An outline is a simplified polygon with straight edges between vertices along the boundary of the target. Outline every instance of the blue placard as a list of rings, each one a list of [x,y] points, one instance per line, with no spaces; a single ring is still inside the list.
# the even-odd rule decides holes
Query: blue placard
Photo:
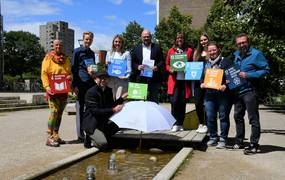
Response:
[[[122,59],[112,59],[111,63],[108,66],[108,74],[111,76],[119,77],[121,76],[125,76],[127,68],[127,61]]]
[[[84,62],[86,66],[94,65],[95,63],[93,58],[87,58],[89,59],[84,59]]]
[[[149,66],[145,65],[144,64],[144,68],[145,69],[141,70],[140,76],[148,77],[152,77],[153,75],[153,71]]]
[[[186,68],[185,79],[188,80],[200,80],[201,78],[202,73],[203,69],[203,62],[186,62]]]
[[[230,89],[234,89],[238,87],[242,84],[243,84],[244,79],[243,81],[239,76],[240,70],[239,65],[235,64],[229,67],[230,68],[225,69],[225,76],[227,81],[228,79],[229,83],[227,84],[229,88]]]

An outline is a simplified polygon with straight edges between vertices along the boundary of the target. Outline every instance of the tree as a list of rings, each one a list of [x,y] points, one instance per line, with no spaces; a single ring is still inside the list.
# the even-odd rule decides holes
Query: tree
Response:
[[[156,26],[155,31],[155,37],[159,42],[165,53],[166,52],[167,52],[170,47],[172,47],[173,44],[176,37],[177,32],[183,32],[185,37],[185,41],[187,45],[188,46],[193,47],[193,45],[196,45],[196,41],[198,37],[197,35],[197,31],[195,31],[191,29],[192,17],[191,15],[182,15],[179,11],[178,7],[177,6],[173,6],[170,11],[170,15],[166,18],[164,18],[160,21],[159,25]]]
[[[122,34],[125,41],[125,47],[126,49],[132,51],[140,42],[141,44],[141,34],[144,28],[135,21],[133,21],[128,24],[125,30]]]
[[[263,83],[265,88],[263,91],[263,95],[268,94],[284,94],[284,88],[282,93],[282,88],[274,82],[285,79],[284,75],[285,63],[285,44],[284,40],[285,36],[284,32],[285,30],[285,21],[283,17],[285,13],[285,2],[277,0],[238,0],[234,1],[228,0],[215,0],[207,20],[205,27],[211,39],[216,41],[221,45],[223,54],[225,56],[230,55],[235,49],[235,36],[242,32],[248,33],[252,45],[263,52],[269,61],[271,73]]]
[[[45,53],[42,47],[40,46],[38,37],[28,32],[18,31],[11,31],[4,34],[4,48],[5,70],[5,75],[9,75],[14,76],[18,75],[22,77],[24,73],[30,73],[38,76],[40,73],[41,63]]]

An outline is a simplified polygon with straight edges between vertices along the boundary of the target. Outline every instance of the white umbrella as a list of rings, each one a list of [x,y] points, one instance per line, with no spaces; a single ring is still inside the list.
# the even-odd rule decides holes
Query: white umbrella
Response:
[[[110,119],[115,123],[121,128],[125,128],[134,129],[145,132],[150,132],[158,130],[168,130],[172,127],[176,120],[175,119],[171,114],[169,111],[164,108],[153,102],[145,101],[133,101],[126,103],[123,108],[120,112],[112,116]]]

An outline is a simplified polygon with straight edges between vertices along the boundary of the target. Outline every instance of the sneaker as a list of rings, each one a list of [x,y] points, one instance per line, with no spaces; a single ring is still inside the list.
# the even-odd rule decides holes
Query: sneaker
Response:
[[[51,138],[48,138],[46,142],[47,147],[48,146],[55,147],[59,147],[60,146],[59,143]]]
[[[218,149],[225,149],[226,148],[226,144],[225,141],[219,141],[217,146],[215,147]]]
[[[172,132],[183,131],[183,127],[180,125],[174,125],[171,130]]]
[[[199,124],[199,125],[196,131],[198,133],[200,133],[201,129],[202,131],[203,125],[204,124]]]
[[[206,125],[203,125],[199,133],[202,133],[203,134],[208,132],[208,129]]]
[[[230,150],[234,150],[243,149],[244,148],[242,144],[234,144],[233,146],[229,146],[226,148]]]
[[[251,144],[247,147],[245,147],[244,152],[245,155],[252,155],[257,153],[258,151],[259,145],[258,144],[254,145],[255,144]]]
[[[207,143],[208,146],[216,146],[218,142],[217,143],[217,139],[210,139]]]

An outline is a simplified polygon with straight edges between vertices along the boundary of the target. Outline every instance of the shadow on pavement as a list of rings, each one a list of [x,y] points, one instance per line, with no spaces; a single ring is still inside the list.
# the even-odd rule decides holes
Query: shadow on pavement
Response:
[[[263,129],[262,128],[261,133],[273,133],[277,135],[285,135],[285,130],[281,130],[280,128],[280,130],[276,129]]]
[[[285,114],[285,110],[269,110],[269,112],[278,113],[280,113]]]
[[[263,154],[272,152],[281,151],[285,151],[285,147],[276,146],[272,145],[260,145],[260,150],[259,154]]]

